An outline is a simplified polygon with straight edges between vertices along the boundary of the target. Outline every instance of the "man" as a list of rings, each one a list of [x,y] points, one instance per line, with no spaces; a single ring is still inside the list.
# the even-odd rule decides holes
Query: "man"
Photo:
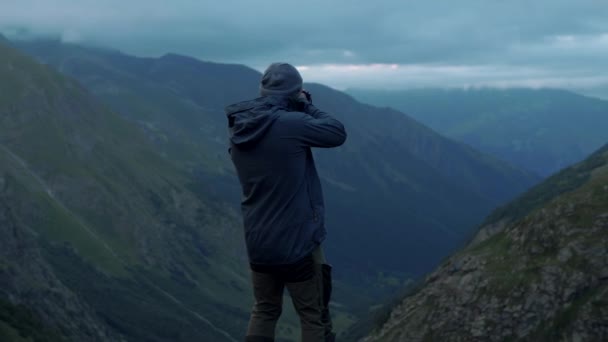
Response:
[[[244,222],[246,243],[251,268],[255,303],[251,313],[246,342],[273,342],[276,324],[281,314],[284,288],[287,287],[301,322],[302,342],[322,342],[335,340],[328,308],[331,291],[331,268],[326,262],[321,245],[326,235],[324,223],[324,207],[321,185],[314,163],[311,147],[337,147],[344,143],[346,135],[343,125],[328,114],[313,106],[310,94],[302,89],[302,78],[296,68],[287,63],[274,63],[267,68],[260,82],[260,98],[231,105],[226,108],[230,131],[230,151],[242,188],[242,211]]]

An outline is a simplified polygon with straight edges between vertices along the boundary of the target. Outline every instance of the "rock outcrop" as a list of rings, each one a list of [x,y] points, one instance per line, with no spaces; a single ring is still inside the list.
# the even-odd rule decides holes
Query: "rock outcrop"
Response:
[[[466,248],[453,256],[428,277],[421,289],[407,297],[393,309],[387,322],[364,341],[579,341],[608,341],[608,148],[604,148],[582,163],[550,179],[557,186],[539,185],[553,190],[560,184],[576,182],[577,188],[545,199],[535,207],[529,207],[527,214],[504,224],[507,215],[502,215],[502,224],[490,223],[491,229],[482,229],[479,236]],[[585,181],[573,180],[574,176],[583,177]],[[510,206],[521,211],[522,206]]]

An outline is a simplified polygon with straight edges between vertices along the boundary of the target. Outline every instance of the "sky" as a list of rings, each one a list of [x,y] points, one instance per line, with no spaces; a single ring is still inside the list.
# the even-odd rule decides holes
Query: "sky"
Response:
[[[203,60],[245,64],[261,71],[271,62],[284,61],[297,65],[306,81],[319,82],[340,89],[353,88],[400,89],[427,87],[541,87],[564,88],[608,98],[608,0],[378,0],[372,1],[334,0],[281,1],[275,0],[0,0],[0,31],[9,37],[58,37],[65,41],[114,48],[133,55],[158,56],[170,52],[193,56]]]

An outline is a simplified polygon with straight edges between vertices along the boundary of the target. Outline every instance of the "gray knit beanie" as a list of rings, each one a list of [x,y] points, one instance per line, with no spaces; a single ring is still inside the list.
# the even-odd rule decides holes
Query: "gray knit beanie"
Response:
[[[261,96],[280,95],[289,96],[297,94],[302,90],[302,83],[303,81],[301,75],[295,67],[287,63],[273,63],[265,71],[260,83],[260,92]]]

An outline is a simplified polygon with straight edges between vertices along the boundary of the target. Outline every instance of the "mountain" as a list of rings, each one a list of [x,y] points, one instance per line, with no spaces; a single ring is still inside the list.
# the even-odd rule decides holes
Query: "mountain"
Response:
[[[231,207],[206,194],[204,183],[193,191],[189,175],[164,159],[140,128],[104,107],[77,82],[0,43],[0,231],[3,237],[0,241],[0,340],[25,340],[122,341],[187,341],[198,340],[233,341],[243,334],[251,299],[242,243],[239,217]]]
[[[447,136],[470,145],[477,149],[543,176],[548,176],[567,166],[582,160],[608,140],[608,101],[582,96],[568,91],[548,89],[488,89],[425,89],[397,91],[351,90],[347,92],[362,101],[377,105],[394,107],[407,113],[421,122]]]
[[[341,149],[316,152],[327,200],[329,239],[327,243],[327,254],[340,272],[337,277],[359,285],[362,278],[375,280],[376,273],[387,272],[405,277],[422,274],[431,269],[449,251],[463,241],[474,226],[495,207],[527,188],[537,180],[534,176],[443,137],[399,112],[365,105],[338,91],[316,84],[307,84],[307,88],[313,92],[315,104],[333,113],[344,122],[349,133],[349,142]],[[227,154],[226,120],[222,109],[228,104],[257,96],[260,73],[243,66],[204,62],[188,57],[170,54],[157,58],[136,58],[116,51],[95,49],[50,41],[14,42],[19,48],[75,78],[112,109],[141,126],[167,159],[194,174],[198,184],[211,184],[213,194],[238,206],[239,188]]]
[[[167,55],[160,58],[136,58],[112,51],[48,42],[11,42],[11,46],[27,51],[46,63],[41,64],[0,42],[0,199],[3,221],[15,239],[0,240],[0,333],[14,340],[16,336],[57,336],[58,340],[230,341],[240,339],[246,326],[251,297],[238,204],[240,190],[227,153],[226,121],[222,111],[225,104],[255,96],[260,74],[244,66],[209,63],[178,55]],[[318,151],[317,156],[327,197],[329,239],[326,252],[335,266],[337,282],[333,305],[337,328],[344,329],[374,302],[430,268],[465,238],[469,232],[491,209],[524,190],[537,179],[526,173],[443,137],[401,113],[361,104],[344,94],[321,85],[309,84],[318,105],[336,113],[349,129],[349,144],[335,151]],[[287,340],[297,336],[297,319],[289,314],[282,320],[279,335]]]
[[[381,327],[364,341],[604,341],[608,338],[608,144],[586,160],[555,175],[489,217],[481,231],[469,246],[455,254],[427,277],[423,285],[397,304]]]
[[[604,100],[608,100],[608,85],[604,84],[605,85],[602,85],[591,88],[580,89],[578,92],[587,96],[592,97],[598,98]]]

